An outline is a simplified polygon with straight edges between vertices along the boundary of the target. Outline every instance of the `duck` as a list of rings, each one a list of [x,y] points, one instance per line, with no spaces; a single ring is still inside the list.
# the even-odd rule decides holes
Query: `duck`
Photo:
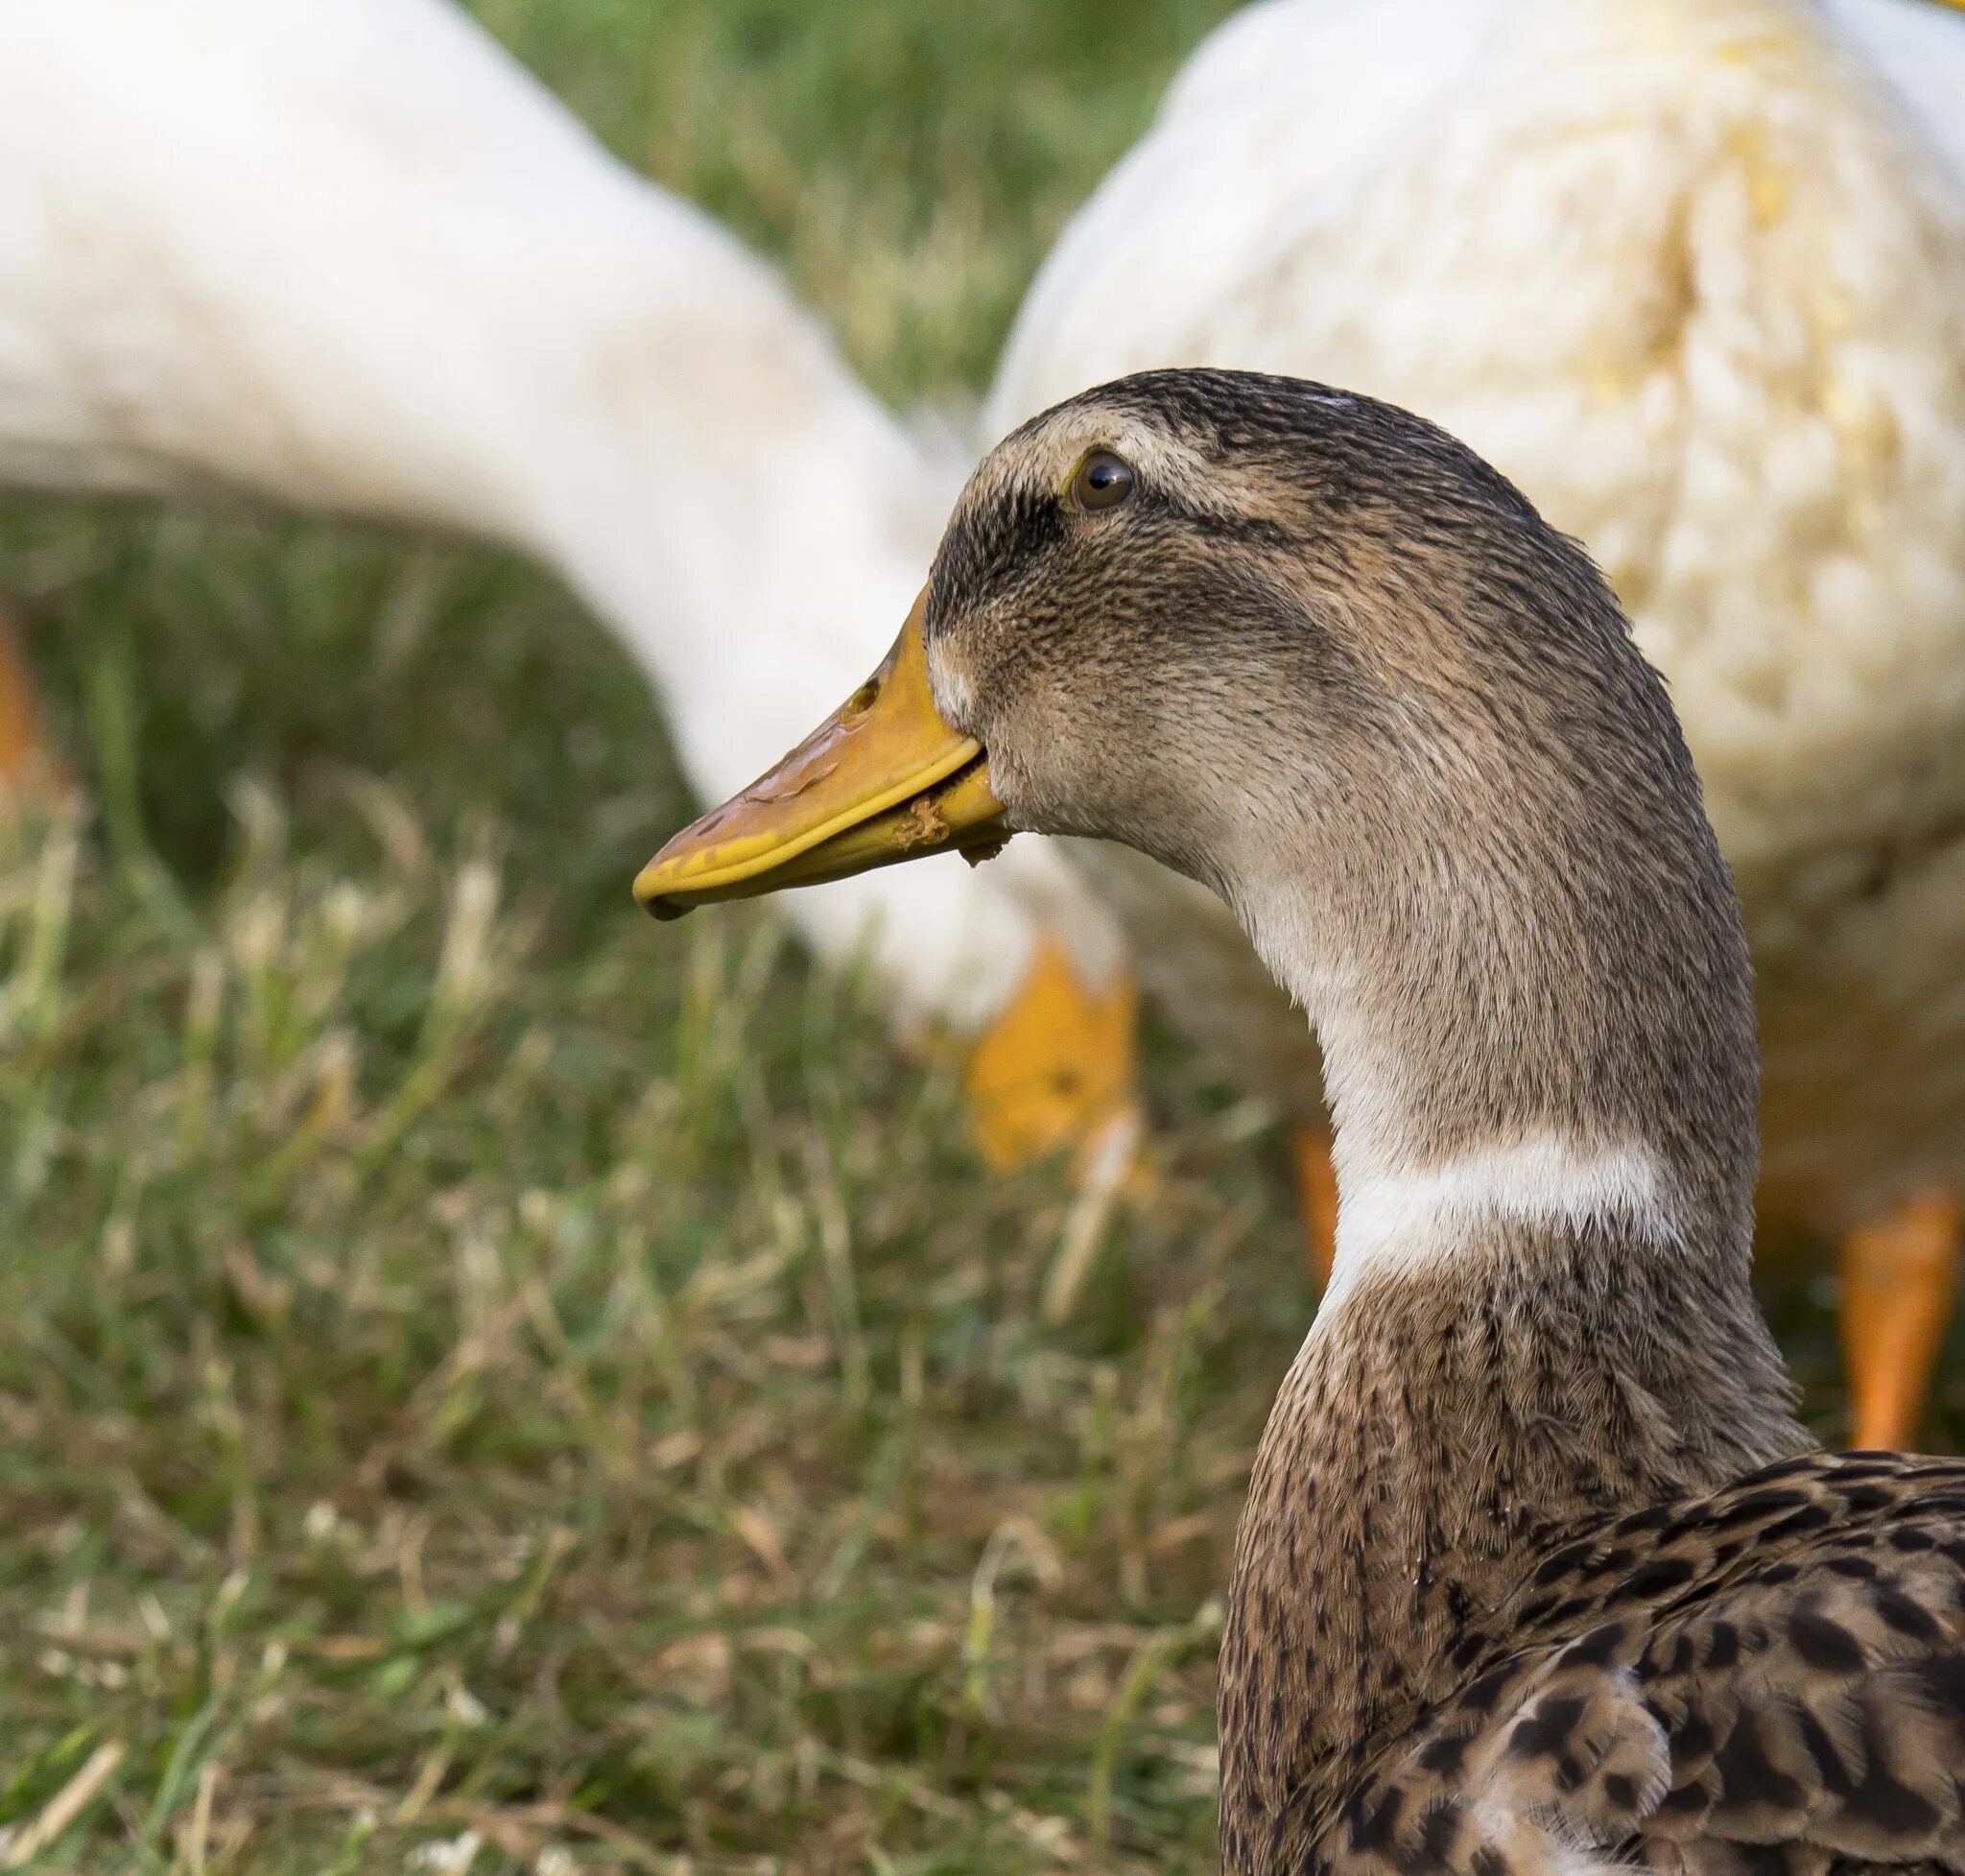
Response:
[[[1345,384],[1416,411],[1467,439],[1598,558],[1671,690],[1743,901],[1759,971],[1766,1218],[1835,1241],[1855,1443],[1902,1446],[1914,1438],[1955,1292],[1965,1165],[1965,11],[1903,0],[1271,0],[1234,14],[1182,69],[1154,125],[1061,233],[1024,301],[984,411],[995,435],[1088,384],[1149,367],[1234,366]],[[1205,1053],[1290,1119],[1316,1261],[1328,1272],[1334,1194],[1318,1053],[1220,900],[1116,845],[1072,850],[1129,933],[1146,989]]]
[[[66,0],[0,12],[0,482],[21,488],[267,503],[491,541],[552,567],[630,652],[661,700],[685,775],[703,799],[728,793],[864,668],[864,622],[902,604],[971,459],[967,448],[881,407],[777,273],[706,215],[629,171],[462,10],[442,0],[194,0],[159,9],[117,0]],[[1076,1145],[1095,1193],[1125,1170],[1138,1131],[1131,971],[1114,920],[1058,855],[1041,854],[999,877],[850,880],[798,903],[793,920],[817,954],[877,973],[907,1036],[956,1039],[973,1137],[991,1165],[1011,1167]],[[50,767],[24,658],[0,631],[0,787]],[[748,648],[741,680],[726,652]]]
[[[1149,129],[1054,244],[1016,320],[980,421],[995,433],[1085,384],[1150,365],[1252,365],[1357,383],[1467,434],[1602,558],[1676,692],[1762,954],[1769,1206],[1838,1233],[1858,1442],[1904,1444],[1916,1424],[1955,1284],[1964,893],[1946,842],[1965,616],[1955,243],[1965,18],[1905,0],[1260,0],[1201,42]],[[169,11],[77,0],[0,19],[0,480],[206,499],[215,490],[490,537],[554,566],[632,650],[665,703],[687,775],[703,798],[724,796],[864,667],[857,622],[899,606],[972,460],[968,443],[885,412],[774,272],[702,215],[618,165],[535,82],[447,0],[196,0]],[[792,916],[822,957],[871,947],[903,1031],[967,1037],[966,1107],[985,1159],[1008,1167],[1073,1145],[1106,1190],[1143,1130],[1133,1034],[1139,979],[1231,1076],[1293,1120],[1301,1208],[1320,1276],[1335,1247],[1336,1185],[1316,1048],[1216,902],[1121,850],[1063,842],[983,873],[859,877],[796,901]],[[28,758],[25,670],[0,641],[0,771]],[[1777,525],[1736,526],[1762,454],[1809,465],[1766,504]],[[746,693],[716,652],[740,634],[775,678]]]
[[[1366,395],[1268,374],[1192,368],[1136,374],[1076,395],[1023,424],[984,457],[958,500],[894,650],[861,691],[756,783],[666,843],[634,883],[658,914],[953,853],[982,865],[1031,833],[1116,843],[1219,896],[1320,1042],[1340,1200],[1334,1278],[1283,1381],[1255,1457],[1227,1593],[1218,1697],[1221,1865],[1234,1876],[1431,1870],[1476,1876],[1957,1864],[1965,1835],[1965,1462],[1893,1453],[1823,1454],[1792,1415],[1796,1393],[1751,1291],[1759,1111],[1753,966],[1740,907],[1670,698],[1597,564],[1484,459],[1427,420]]]

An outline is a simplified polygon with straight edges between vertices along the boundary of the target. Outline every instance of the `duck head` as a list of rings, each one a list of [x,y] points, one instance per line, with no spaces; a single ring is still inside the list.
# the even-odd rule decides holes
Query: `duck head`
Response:
[[[658,914],[954,849],[979,859],[1021,829],[1126,843],[1219,891],[1321,1032],[1344,1181],[1346,1152],[1421,1166],[1496,1139],[1697,1131],[1688,1149],[1740,1199],[1752,1175],[1755,1064],[1746,956],[1732,893],[1672,711],[1598,572],[1496,471],[1430,423],[1374,400],[1296,381],[1230,371],[1145,373],[1086,392],[1029,422],[988,453],[959,500],[922,594],[886,664],[839,713],[752,788],[674,839],[639,876],[637,897]]]
[[[1440,742],[1467,713],[1427,708],[1415,691],[1480,681],[1451,630],[1434,629],[1469,543],[1443,537],[1469,524],[1493,546],[1535,516],[1519,495],[1443,435],[1391,408],[1317,386],[1252,374],[1198,370],[1144,374],[1086,393],[1025,424],[986,457],[960,498],[923,590],[887,659],[838,711],[762,778],[671,841],[637,879],[636,897],[658,916],[952,849],[982,859],[1018,829],[1116,839],[1224,889],[1235,850],[1284,823],[1324,819],[1333,794],[1355,813],[1366,797],[1410,794],[1407,757],[1437,769]]]

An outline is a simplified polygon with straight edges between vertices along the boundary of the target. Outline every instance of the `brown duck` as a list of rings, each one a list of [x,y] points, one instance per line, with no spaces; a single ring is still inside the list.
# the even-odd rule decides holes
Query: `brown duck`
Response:
[[[1793,1390],[1748,1290],[1757,1075],[1747,957],[1733,895],[1669,701],[1595,567],[1492,468],[1435,428],[1385,404],[1289,379],[1189,370],[1133,377],[1073,399],[1018,430],[985,459],[960,499],[917,607],[881,672],[778,770],[665,847],[636,886],[657,913],[952,848],[984,856],[1015,828],[1104,837],[1135,847],[1219,891],[1315,1027],[1326,1057],[1342,1205],[1336,1275],[1264,1435],[1239,1539],[1220,1677],[1221,1853],[1229,1870],[1574,1875],[1624,1864],[1754,1875],[1875,1864],[1965,1864],[1965,1465],[1882,1454],[1823,1457],[1790,1416]]]

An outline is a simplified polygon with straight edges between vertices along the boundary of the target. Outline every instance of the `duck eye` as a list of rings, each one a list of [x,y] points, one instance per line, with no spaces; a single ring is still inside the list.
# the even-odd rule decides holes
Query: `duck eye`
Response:
[[[1067,492],[1076,506],[1084,511],[1101,511],[1121,506],[1134,491],[1136,477],[1131,465],[1115,453],[1103,449],[1087,452],[1074,472],[1067,487]]]

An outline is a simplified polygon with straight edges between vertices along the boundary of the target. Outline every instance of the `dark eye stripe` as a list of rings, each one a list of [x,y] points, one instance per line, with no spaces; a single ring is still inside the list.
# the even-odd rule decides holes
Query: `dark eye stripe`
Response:
[[[935,590],[948,604],[965,604],[1048,549],[1066,534],[1069,523],[1054,488],[1024,485],[956,517],[937,550],[933,580]]]

